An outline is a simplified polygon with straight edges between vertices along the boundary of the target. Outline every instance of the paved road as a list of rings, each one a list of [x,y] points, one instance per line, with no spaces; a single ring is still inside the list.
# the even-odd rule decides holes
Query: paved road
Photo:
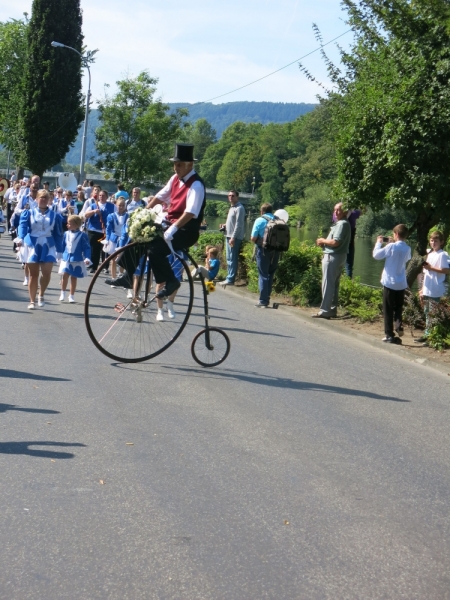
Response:
[[[450,599],[449,474],[449,422],[450,378],[280,311],[258,311],[249,300],[221,291],[210,296],[214,323],[229,331],[233,350],[225,364],[212,370],[199,369],[189,355],[189,345],[197,326],[189,326],[175,346],[152,362],[138,365],[114,365],[91,345],[84,328],[81,304],[60,306],[55,275],[43,310],[28,311],[19,265],[14,262],[7,239],[0,240],[1,393],[0,422],[1,507],[0,516],[0,598],[5,600],[246,599]]]

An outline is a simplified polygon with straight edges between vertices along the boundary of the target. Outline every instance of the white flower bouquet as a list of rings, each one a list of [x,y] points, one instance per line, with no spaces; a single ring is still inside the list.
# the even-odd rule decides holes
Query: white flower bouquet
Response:
[[[152,209],[142,208],[137,208],[130,216],[128,220],[128,233],[132,240],[136,242],[149,242],[158,237],[162,236],[163,232],[161,226],[155,222],[158,217],[159,212]]]

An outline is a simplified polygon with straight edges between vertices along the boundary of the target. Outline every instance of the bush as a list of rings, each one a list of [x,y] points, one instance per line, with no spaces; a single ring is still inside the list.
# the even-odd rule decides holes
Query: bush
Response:
[[[339,293],[339,305],[346,308],[347,312],[352,316],[357,318],[361,322],[372,321],[379,317],[382,311],[382,290],[378,288],[374,288],[360,284],[360,278],[351,279],[345,275],[342,275]]]
[[[211,233],[206,231],[206,232],[201,233],[198,241],[196,245],[190,249],[190,254],[195,261],[199,264],[203,265],[205,258],[205,249],[207,245],[212,245],[218,247],[219,251],[219,258],[222,264],[223,259],[224,237],[222,233]]]
[[[450,347],[450,298],[441,298],[439,302],[433,303],[428,316],[429,318],[429,322],[430,330],[427,336],[427,341],[429,346],[437,350],[441,351],[446,348]]]
[[[321,292],[321,266],[322,250],[314,245],[294,239],[291,243],[288,251],[282,254],[274,278],[273,291],[291,297],[294,304],[303,305],[313,304],[320,300]],[[245,266],[247,283],[249,291],[258,292],[258,273],[256,263],[253,258],[254,244],[246,243],[243,247],[241,253]]]

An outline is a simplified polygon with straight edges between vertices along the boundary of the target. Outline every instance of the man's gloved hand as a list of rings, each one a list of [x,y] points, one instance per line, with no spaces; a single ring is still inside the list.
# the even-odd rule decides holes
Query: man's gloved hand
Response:
[[[164,240],[167,241],[171,241],[178,230],[178,229],[175,225],[171,225],[164,233]]]

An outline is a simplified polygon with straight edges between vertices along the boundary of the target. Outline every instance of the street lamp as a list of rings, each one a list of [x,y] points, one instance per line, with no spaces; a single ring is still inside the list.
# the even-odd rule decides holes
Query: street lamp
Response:
[[[93,56],[98,50],[89,51],[84,55],[74,48],[52,40],[51,46],[55,48],[66,48],[75,52],[80,56],[83,68],[87,68],[89,77],[88,90],[86,98],[86,105],[81,152],[80,165],[80,183],[84,182],[85,176],[84,168],[85,170],[86,144],[87,132],[89,112],[91,77],[89,62],[93,62]]]

